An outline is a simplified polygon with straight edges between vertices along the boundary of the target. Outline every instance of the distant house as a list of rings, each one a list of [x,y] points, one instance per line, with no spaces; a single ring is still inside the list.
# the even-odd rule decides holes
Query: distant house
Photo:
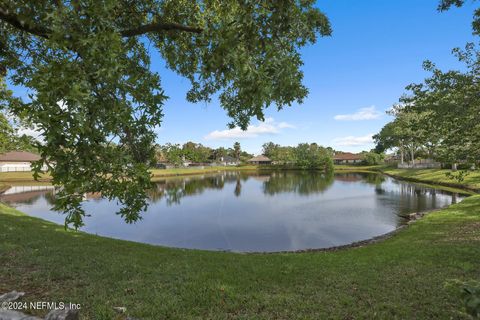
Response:
[[[272,164],[272,160],[271,160],[267,157],[263,155],[259,155],[259,156],[254,157],[247,161],[251,164],[264,165]]]
[[[334,164],[357,164],[362,162],[364,157],[360,154],[355,154],[347,152],[342,152],[340,153],[336,153],[333,158]]]
[[[31,171],[31,163],[35,161],[40,160],[40,156],[36,154],[30,152],[18,151],[5,152],[7,153],[0,154],[0,172],[25,171]],[[46,171],[46,166],[45,168],[41,168]]]
[[[239,164],[240,162],[236,159],[232,157],[227,155],[228,156],[223,156],[218,159],[219,164],[225,166],[235,166]]]

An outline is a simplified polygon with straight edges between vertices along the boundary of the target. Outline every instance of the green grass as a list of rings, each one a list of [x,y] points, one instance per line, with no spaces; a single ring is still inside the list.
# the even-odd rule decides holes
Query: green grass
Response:
[[[115,319],[112,306],[125,306],[129,316],[145,319],[404,319],[466,319],[458,288],[445,286],[451,281],[476,279],[480,278],[480,196],[473,196],[454,206],[431,214],[388,240],[363,247],[333,252],[318,252],[279,254],[241,254],[172,249],[99,237],[79,232],[65,231],[62,226],[24,215],[13,209],[0,205],[0,292],[19,290],[27,292],[26,301],[64,301],[82,304],[81,313],[84,319]]]
[[[2,183],[15,182],[27,182],[34,181],[33,175],[32,172],[3,172],[1,173],[0,174],[0,180]],[[39,181],[43,182],[50,181],[51,177],[47,174],[40,176]]]
[[[336,173],[357,172],[376,172],[381,170],[385,168],[387,168],[387,166],[383,165],[336,165],[335,164],[334,169]]]
[[[427,181],[431,183],[443,184],[447,185],[463,187],[467,187],[473,189],[480,189],[480,170],[470,171],[468,175],[464,179],[461,183],[447,177],[445,173],[451,172],[451,170],[445,169],[399,169],[390,167],[386,169],[381,169],[381,171],[391,175],[397,176],[402,178],[418,180],[423,181]]]
[[[468,189],[478,192],[480,192],[480,170],[470,171],[461,183],[448,177],[446,174],[453,171],[446,169],[399,169],[394,166],[384,165],[363,166],[343,165],[335,165],[335,172],[339,173],[346,172],[381,172],[402,179],[436,185],[440,185],[457,188]]]
[[[154,181],[156,177],[176,176],[183,175],[191,175],[198,174],[211,173],[223,171],[227,171],[250,170],[257,170],[259,166],[250,165],[245,166],[224,166],[204,167],[203,169],[195,168],[183,168],[161,169],[150,169]]]

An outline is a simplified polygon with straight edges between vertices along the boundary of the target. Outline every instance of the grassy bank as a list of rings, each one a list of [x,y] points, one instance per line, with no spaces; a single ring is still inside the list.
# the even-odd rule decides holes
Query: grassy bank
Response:
[[[364,247],[334,252],[316,252],[293,254],[241,254],[172,249],[104,238],[79,232],[66,231],[60,226],[24,215],[0,204],[0,292],[18,290],[27,292],[26,301],[64,301],[82,304],[82,314],[85,319],[116,319],[111,307],[126,306],[128,315],[144,319],[306,319],[336,318],[341,319],[433,319],[468,318],[460,313],[462,306],[458,288],[445,286],[453,279],[467,280],[480,278],[480,196],[474,196],[452,207],[433,213],[386,241]]]
[[[152,176],[154,180],[159,177],[179,176],[186,175],[193,175],[198,174],[213,173],[223,171],[239,171],[237,170],[253,171],[258,169],[258,167],[253,165],[249,165],[247,166],[221,166],[205,167],[201,169],[199,168],[183,168],[161,169],[151,169]]]
[[[335,165],[334,168],[335,172],[338,173],[359,172],[377,172],[383,169],[388,168],[388,166],[382,165]]]
[[[7,183],[14,182],[28,182],[35,181],[32,172],[3,172],[1,173],[0,174],[0,183],[9,184]],[[51,177],[47,174],[45,174],[40,177],[38,181],[41,182],[47,182],[51,180]]]
[[[191,175],[208,173],[212,173],[222,171],[254,170],[257,170],[258,167],[249,165],[250,166],[245,166],[235,167],[226,166],[204,167],[203,169],[197,168],[184,168],[162,169],[150,169],[153,179],[160,177],[178,176],[187,175]],[[20,182],[33,182],[35,181],[31,172],[2,172],[0,175],[0,184],[8,185],[9,183]],[[38,181],[41,182],[47,182],[51,180],[51,177],[47,174],[41,177]]]
[[[441,185],[454,188],[466,189],[471,191],[480,192],[480,170],[474,171],[470,171],[465,177],[463,181],[459,182],[448,177],[447,174],[453,172],[447,169],[399,169],[393,166],[382,165],[366,166],[335,165],[335,173],[360,172],[380,172],[401,179],[417,182],[425,183],[433,185]]]
[[[457,181],[448,177],[447,177],[446,173],[451,172],[451,170],[443,169],[403,169],[391,168],[380,168],[381,171],[387,174],[409,180],[416,181],[421,181],[428,182],[434,184],[440,184],[453,187],[465,188],[470,189],[476,191],[480,191],[480,171],[470,171],[468,175],[464,179],[461,183]]]

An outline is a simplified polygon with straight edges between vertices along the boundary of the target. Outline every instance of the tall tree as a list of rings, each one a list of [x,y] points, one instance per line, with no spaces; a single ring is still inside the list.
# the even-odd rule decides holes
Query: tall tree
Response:
[[[480,74],[478,70],[478,61],[476,57],[480,56],[473,45],[468,45],[465,51],[457,51],[458,57],[467,64],[467,72],[453,71],[443,72],[427,61],[425,68],[433,74],[421,84],[415,84],[408,87],[412,94],[402,98],[403,102],[409,104],[410,113],[414,113],[419,122],[419,127],[426,128],[431,127],[428,131],[429,139],[437,145],[438,155],[443,161],[454,164],[460,160],[475,163],[480,159],[480,103],[478,95],[480,88]],[[428,117],[422,119],[421,115],[427,113]]]
[[[179,144],[174,144],[168,143],[160,147],[160,150],[163,157],[165,157],[167,161],[175,166],[180,166],[183,162],[183,153],[182,149]]]
[[[278,150],[280,147],[281,146],[272,142],[267,142],[262,145],[262,153],[269,158],[274,159]]]
[[[241,152],[241,146],[239,142],[235,142],[233,147],[234,151],[234,158],[238,161],[239,161]]]
[[[192,83],[186,99],[193,102],[208,101],[216,95],[232,121],[230,125],[246,129],[252,116],[264,120],[263,110],[272,104],[281,109],[295,102],[302,102],[308,91],[302,83],[300,48],[331,32],[327,17],[316,8],[314,0],[261,1],[257,0],[141,0],[3,0],[0,4],[0,67],[14,85],[28,87],[33,93],[30,101],[9,107],[14,114],[36,125],[43,133],[45,142],[40,149],[42,158],[35,167],[37,174],[43,164],[49,166],[54,184],[62,186],[55,207],[67,213],[66,222],[81,227],[84,212],[81,206],[82,195],[87,192],[101,192],[105,198],[118,200],[123,206],[119,213],[129,222],[137,220],[146,205],[146,190],[150,185],[149,165],[154,159],[154,129],[161,124],[163,106],[167,98],[162,88],[159,75],[150,69],[150,55],[155,51],[164,59],[168,67]]]

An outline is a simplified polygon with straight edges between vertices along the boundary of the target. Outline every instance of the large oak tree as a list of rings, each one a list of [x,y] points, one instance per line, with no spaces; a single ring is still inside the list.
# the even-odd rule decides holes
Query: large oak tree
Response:
[[[81,207],[82,195],[87,192],[101,192],[105,198],[119,201],[123,206],[120,212],[127,222],[136,221],[146,206],[146,189],[150,186],[149,165],[154,156],[154,128],[162,123],[162,107],[168,98],[161,85],[161,75],[151,70],[150,59],[163,59],[169,68],[190,81],[191,85],[186,97],[190,102],[208,101],[215,96],[233,121],[228,125],[246,128],[252,116],[263,121],[265,108],[272,105],[279,109],[303,100],[308,95],[302,81],[300,48],[316,41],[317,37],[331,35],[328,19],[314,5],[314,0],[97,0],[1,0],[0,5],[0,71],[11,83],[28,88],[31,95],[21,103],[9,104],[9,112],[34,125],[43,132],[44,143],[40,148],[42,159],[36,166],[36,172],[44,163],[50,168],[54,185],[62,186],[54,207],[67,213],[66,223],[81,226],[84,213]]]

